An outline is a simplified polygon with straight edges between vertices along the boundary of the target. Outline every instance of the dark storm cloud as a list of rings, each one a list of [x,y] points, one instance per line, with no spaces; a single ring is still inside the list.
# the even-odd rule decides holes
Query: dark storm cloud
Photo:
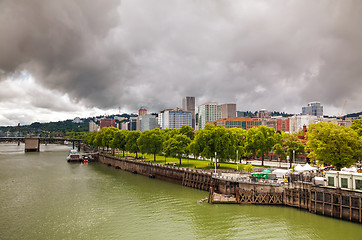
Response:
[[[78,1],[2,0],[0,4],[0,72],[4,79],[14,73],[25,70],[34,76],[35,80],[47,88],[66,93],[74,100],[79,100],[88,105],[106,108],[120,107],[133,111],[143,104],[154,111],[179,105],[182,96],[195,95],[200,103],[211,101],[227,102],[236,101],[240,110],[255,110],[260,108],[298,112],[307,102],[317,100],[327,107],[341,109],[346,99],[348,111],[361,111],[362,93],[362,29],[359,25],[362,21],[361,1],[192,1],[147,0],[113,1]]]

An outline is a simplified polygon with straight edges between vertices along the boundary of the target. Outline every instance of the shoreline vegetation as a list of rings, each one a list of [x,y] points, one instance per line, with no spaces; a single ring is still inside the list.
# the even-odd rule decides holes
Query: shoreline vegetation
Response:
[[[101,148],[114,154],[117,148],[121,156],[125,156],[125,152],[132,154],[138,159],[145,154],[148,161],[173,164],[180,166],[185,166],[208,169],[214,167],[215,158],[220,168],[231,169],[237,168],[236,162],[247,159],[259,159],[264,167],[264,160],[271,153],[278,158],[278,162],[288,162],[290,169],[299,155],[308,153],[308,161],[319,166],[333,165],[336,170],[353,165],[362,160],[362,120],[355,120],[351,128],[329,123],[310,124],[307,133],[292,134],[274,130],[274,128],[264,126],[254,127],[248,130],[237,128],[228,129],[222,126],[206,125],[204,129],[196,131],[190,127],[185,125],[178,129],[155,129],[141,132],[137,131],[120,130],[113,127],[106,127],[96,132],[91,132],[82,136],[84,143],[96,150]],[[244,166],[248,171],[252,171],[248,165],[239,165],[243,170]],[[191,160],[190,156],[195,156]],[[208,161],[199,159],[209,159]]]
[[[188,158],[182,158],[182,162],[179,166],[179,159],[174,157],[166,157],[166,159],[164,155],[156,155],[156,161],[154,161],[154,156],[149,154],[139,154],[137,159],[146,162],[150,162],[165,165],[170,165],[188,168],[203,169],[214,169],[215,166],[213,161],[200,159]],[[217,162],[217,169],[238,170],[246,170],[246,166],[251,166],[251,168],[258,167],[271,168],[271,166],[263,165],[265,166],[258,165],[254,165],[241,163],[229,162]],[[131,153],[125,153],[124,157],[136,157],[136,155]],[[123,157],[123,153],[115,153],[114,156],[119,157]]]

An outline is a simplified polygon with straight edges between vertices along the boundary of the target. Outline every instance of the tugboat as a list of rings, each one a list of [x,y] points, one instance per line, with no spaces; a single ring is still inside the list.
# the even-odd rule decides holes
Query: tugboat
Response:
[[[69,153],[69,154],[66,159],[67,159],[67,162],[80,162],[81,160],[80,155],[76,149],[71,149]]]

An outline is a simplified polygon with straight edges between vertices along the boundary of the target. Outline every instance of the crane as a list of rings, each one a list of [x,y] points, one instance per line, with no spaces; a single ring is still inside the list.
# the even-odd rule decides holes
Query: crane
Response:
[[[343,111],[339,114],[338,119],[341,119],[344,112],[347,101],[346,99],[344,102],[344,104],[342,110]]]

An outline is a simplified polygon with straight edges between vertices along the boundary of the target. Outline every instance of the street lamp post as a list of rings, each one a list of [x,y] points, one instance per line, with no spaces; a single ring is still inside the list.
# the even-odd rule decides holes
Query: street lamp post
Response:
[[[237,167],[237,171],[238,169],[238,150],[236,150],[236,157]]]
[[[215,151],[215,173],[216,175],[217,165],[217,154]]]
[[[293,163],[295,163],[295,150],[293,150]]]

